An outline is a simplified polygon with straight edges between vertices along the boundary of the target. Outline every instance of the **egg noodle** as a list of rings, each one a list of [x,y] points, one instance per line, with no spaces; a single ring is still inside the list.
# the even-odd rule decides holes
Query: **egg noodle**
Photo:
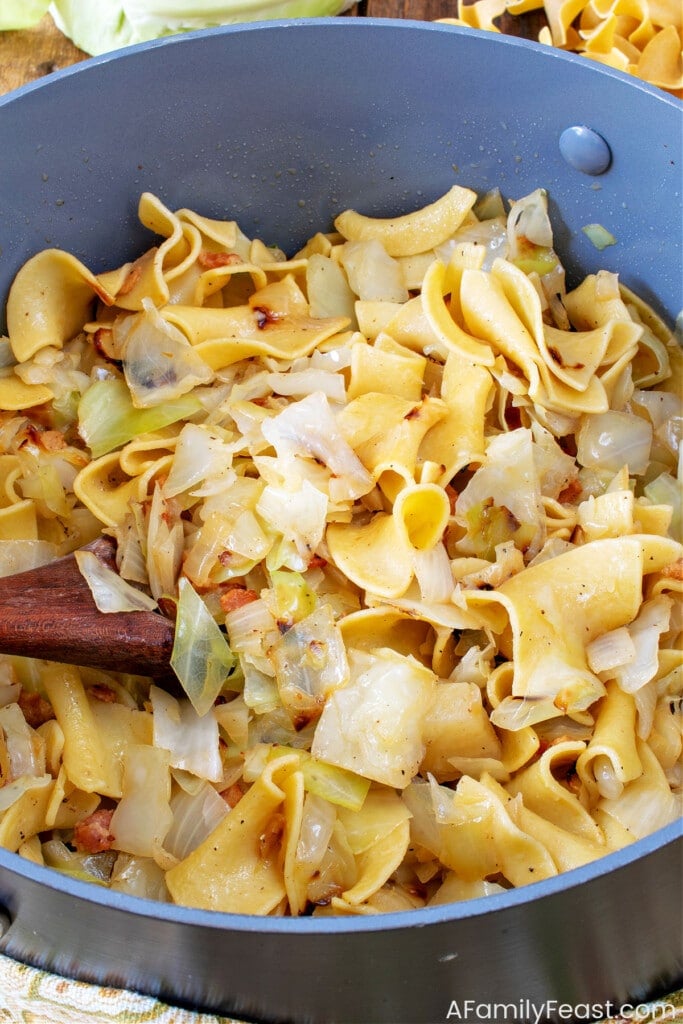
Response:
[[[456,186],[429,206],[391,220],[346,211],[293,256],[244,235],[236,223],[168,209],[152,194],[141,195],[139,217],[161,241],[131,263],[96,275],[70,254],[50,248],[29,259],[13,282],[7,305],[8,337],[0,342],[0,574],[29,569],[72,551],[101,611],[158,609],[176,622],[172,664],[182,686],[180,697],[145,678],[0,655],[0,845],[30,860],[120,891],[202,908],[260,915],[372,914],[468,899],[539,881],[595,860],[675,820],[681,812],[681,398],[681,351],[661,318],[606,270],[569,289],[553,240],[543,189],[511,202]],[[116,540],[117,573],[84,546],[103,531]]]
[[[486,31],[501,32],[501,19],[508,18],[514,24],[515,18],[536,11],[536,16],[543,15],[537,38],[540,43],[583,56],[622,72],[628,73],[679,98],[683,98],[683,18],[679,0],[473,0],[457,0],[457,18],[438,19],[441,23],[454,24]]]

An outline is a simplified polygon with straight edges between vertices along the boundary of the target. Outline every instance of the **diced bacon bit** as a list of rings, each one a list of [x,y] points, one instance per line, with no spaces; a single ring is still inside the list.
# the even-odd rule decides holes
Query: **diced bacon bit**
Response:
[[[104,703],[116,703],[118,699],[116,691],[106,684],[99,683],[101,684],[94,684],[88,688],[88,693],[96,699]]]
[[[112,848],[114,837],[111,831],[112,809],[99,809],[75,825],[73,831],[73,844],[78,852],[93,854],[103,852]]]
[[[665,567],[662,571],[662,576],[668,579],[681,580],[683,579],[683,557]]]
[[[235,782],[219,794],[231,808],[235,807],[245,793],[247,788],[246,785],[240,782]]]
[[[259,599],[258,593],[253,590],[240,586],[232,586],[221,593],[219,600],[221,609],[226,614],[254,601]]]
[[[261,856],[264,858],[268,857],[279,844],[285,827],[285,816],[278,812],[273,815],[264,831],[259,837],[259,848]]]
[[[214,252],[203,250],[199,254],[197,261],[200,266],[206,269],[212,269],[221,267],[238,265],[243,262],[238,253]]]
[[[319,555],[314,554],[311,558],[308,564],[307,569],[324,568],[328,564],[327,560],[323,557]]]
[[[583,490],[581,483],[577,480],[571,480],[560,493],[558,499],[563,504],[572,504],[579,498]]]
[[[52,429],[43,431],[39,438],[40,443],[45,451],[52,452],[63,450],[66,446],[66,442],[63,433],[57,430]]]
[[[453,515],[455,511],[455,507],[459,496],[458,491],[450,484],[448,484],[443,488],[449,501],[450,514]]]
[[[27,723],[30,727],[35,729],[46,722],[55,718],[55,714],[51,704],[48,700],[37,693],[28,692],[21,689],[17,702],[22,712]]]

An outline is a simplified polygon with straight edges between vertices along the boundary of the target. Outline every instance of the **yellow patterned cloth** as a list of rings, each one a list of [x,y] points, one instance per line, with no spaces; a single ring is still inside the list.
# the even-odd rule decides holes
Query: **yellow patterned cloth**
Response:
[[[5,1024],[241,1024],[234,1019],[210,1014],[196,1013],[172,1007],[155,999],[127,991],[68,980],[16,962],[0,954],[0,1023]]]
[[[237,1019],[183,1010],[133,992],[68,980],[19,963],[0,954],[0,1024],[245,1024]],[[683,990],[652,1004],[642,1004],[629,1013],[612,1020],[604,1020],[601,1024],[658,1024],[683,1021]]]

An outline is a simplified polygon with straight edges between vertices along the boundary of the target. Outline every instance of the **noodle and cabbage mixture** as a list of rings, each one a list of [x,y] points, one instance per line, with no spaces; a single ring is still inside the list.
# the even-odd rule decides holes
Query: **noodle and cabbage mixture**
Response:
[[[115,539],[117,573],[81,549],[78,565],[102,611],[156,609],[176,620],[173,659],[180,697],[146,678],[0,655],[0,844],[30,860],[119,891],[208,909],[260,915],[374,914],[473,898],[547,878],[602,857],[675,820],[681,812],[681,432],[681,351],[660,317],[605,270],[569,289],[553,243],[544,190],[511,202],[456,186],[430,206],[391,220],[346,211],[294,256],[244,235],[236,223],[167,209],[153,194],[142,195],[138,215],[160,241],[133,262],[96,276],[68,253],[49,248],[28,260],[15,279],[7,306],[8,337],[0,342],[0,573],[7,576],[83,547],[103,532]]]

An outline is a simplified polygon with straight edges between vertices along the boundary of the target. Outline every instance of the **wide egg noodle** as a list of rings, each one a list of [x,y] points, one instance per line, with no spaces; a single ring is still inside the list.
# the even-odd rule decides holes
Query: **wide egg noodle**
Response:
[[[13,852],[17,851],[21,844],[44,829],[45,815],[51,799],[54,781],[49,774],[32,777],[23,777],[8,784],[5,790],[16,789],[16,797],[3,811],[0,820],[0,846]],[[4,793],[6,800],[10,797],[10,793]]]
[[[547,817],[534,811],[518,798],[513,798],[492,776],[484,776],[481,782],[504,802],[511,819],[521,830],[541,844],[550,855],[558,872],[564,872],[594,861],[613,848],[607,845],[601,832],[599,842],[594,842],[587,836],[570,831],[554,822]]]
[[[551,745],[535,762],[516,774],[514,779],[508,782],[505,787],[512,796],[521,794],[524,806],[574,835],[582,836],[599,845],[602,840],[601,834],[590,813],[581,803],[577,795],[571,792],[561,781],[563,770],[574,765],[585,750],[585,742],[568,740]]]
[[[76,260],[52,251],[19,275],[15,299],[30,304],[37,270],[47,271],[50,330],[0,370],[0,530],[22,565],[76,548],[87,523],[101,524],[117,541],[120,574],[170,606],[186,581],[229,641],[236,662],[214,710],[220,743],[210,753],[212,767],[175,768],[154,729],[143,680],[9,659],[0,756],[0,843],[39,863],[53,861],[47,840],[72,842],[94,812],[112,813],[112,886],[125,888],[133,865],[154,897],[211,909],[260,914],[366,915],[485,895],[578,867],[674,819],[680,808],[680,568],[681,546],[671,539],[679,509],[666,499],[677,478],[677,414],[672,397],[681,360],[670,330],[646,304],[603,270],[567,294],[540,189],[524,201],[530,238],[506,231],[501,202],[487,199],[495,224],[478,219],[468,190],[456,190],[406,218],[374,218],[347,211],[337,225],[347,233],[318,234],[294,257],[243,234],[236,222],[168,209],[150,193],[140,198],[140,220],[162,240],[137,259],[93,278]],[[590,0],[580,24],[565,31],[607,61],[625,40],[632,60],[655,39],[656,18],[645,0]],[[653,426],[652,454],[644,476],[623,467],[581,466],[576,437],[593,414],[637,415]],[[195,379],[165,371],[164,357],[147,373],[143,349],[152,336],[158,358],[174,339],[202,365]],[[592,658],[626,633],[643,664],[599,672]],[[21,704],[43,695],[56,718],[12,732],[11,722],[24,722]],[[134,382],[125,363],[127,330],[142,327]],[[99,398],[121,399],[112,423],[95,421]],[[31,774],[14,778],[11,765],[30,752]],[[496,3],[470,12],[489,28]],[[144,407],[127,412],[134,383]],[[328,261],[321,281],[312,270],[313,259]],[[320,684],[329,671],[339,684]]]
[[[144,226],[156,234],[163,236],[164,241],[151,249],[132,264],[127,265],[125,278],[121,281],[115,299],[116,305],[122,309],[135,312],[142,310],[142,299],[150,299],[158,307],[168,301],[170,294],[169,281],[183,272],[196,256],[198,244],[198,233],[192,229],[188,238],[178,217],[165,207],[159,199],[150,193],[142,193],[138,207],[139,219]]]
[[[487,409],[493,389],[493,380],[489,370],[465,357],[461,353],[450,350],[444,366],[440,392],[441,399],[449,410],[441,421],[433,425],[423,438],[418,454],[421,461],[437,463],[440,467],[439,482],[445,486],[463,467],[483,462],[485,449],[484,425]]]
[[[431,548],[439,541],[448,520],[449,510],[448,500],[443,490],[431,484],[405,486],[399,491],[391,513],[378,512],[366,524],[329,524],[325,539],[334,564],[350,579],[360,587],[387,598],[400,597],[406,592],[414,573],[414,552]]]
[[[509,615],[512,632],[511,650],[515,668],[511,699],[548,700],[560,711],[583,711],[604,695],[604,684],[588,669],[584,645],[596,636],[632,621],[641,604],[643,574],[660,568],[662,556],[667,562],[678,545],[662,538],[660,551],[654,539],[634,536],[596,541],[524,570],[492,593],[468,594],[467,604],[474,607],[490,603],[503,605]],[[501,705],[492,713],[492,721],[502,722]],[[609,590],[602,589],[605,578],[611,581]]]
[[[23,499],[16,489],[22,475],[22,465],[19,456],[14,454],[0,455],[0,540],[38,540],[38,518],[35,502],[30,499]]]
[[[254,295],[252,304],[225,309],[172,306],[161,311],[164,318],[183,332],[203,360],[213,369],[219,369],[244,359],[260,356],[295,359],[309,354],[323,342],[347,327],[349,320],[342,318],[314,319],[304,312],[288,312],[270,311],[266,320],[258,308],[258,293]]]
[[[109,306],[114,303],[114,298],[82,263],[72,255],[56,249],[46,249],[29,259],[18,272],[11,286],[7,301],[7,327],[12,350],[18,362],[25,362],[41,349],[47,346],[60,347],[76,335],[85,321],[96,297]]]
[[[174,901],[178,904],[233,913],[268,914],[275,909],[286,895],[284,875],[279,856],[279,846],[262,846],[260,840],[283,805],[286,795],[281,785],[299,760],[295,755],[286,755],[270,762],[239,802],[205,841],[166,873],[166,881]]]
[[[426,717],[423,735],[425,742],[425,753],[421,766],[421,772],[433,775],[438,782],[453,781],[463,773],[459,763],[466,759],[485,758],[502,763],[502,746],[483,705],[479,687],[475,683],[463,682],[442,682],[437,686],[431,708]]]
[[[389,500],[394,500],[401,487],[414,483],[418,472],[418,461],[421,443],[432,427],[447,416],[447,407],[441,399],[428,397],[416,402],[382,392],[367,392],[348,402],[338,415],[337,422],[341,433],[377,484],[385,491]]]
[[[342,892],[342,899],[353,907],[362,904],[381,888],[398,868],[404,859],[410,842],[409,810],[398,795],[389,790],[371,790],[359,811],[340,809],[338,818],[357,863],[357,879],[352,887]]]
[[[349,384],[347,391],[348,400],[352,400],[364,394],[383,393],[403,398],[411,402],[419,402],[422,396],[423,382],[426,361],[424,357],[408,349],[393,342],[389,335],[380,334],[372,346],[361,340],[351,346],[351,360]]]
[[[6,373],[0,370],[0,410],[11,411],[17,411],[45,404],[53,398],[53,391],[44,384],[25,383],[15,372]]]
[[[599,795],[599,787],[596,781],[596,768],[599,758],[603,763],[603,770],[608,769],[610,779],[619,787],[640,777],[643,771],[637,748],[636,716],[637,710],[633,696],[625,692],[613,681],[607,681],[606,692],[597,709],[594,732],[585,750],[580,753],[576,761],[576,770],[595,803]]]
[[[543,10],[547,23],[539,31],[538,42],[579,54],[640,78],[681,98],[683,91],[681,20],[680,5],[673,0],[514,0],[505,4],[495,0],[477,0],[472,4],[462,1],[457,6],[457,18],[439,19],[445,23],[459,24],[495,32],[501,31],[495,21],[502,13],[514,16]]]
[[[78,474],[74,482],[74,491],[81,502],[100,522],[109,527],[121,526],[130,509],[131,502],[144,500],[150,491],[156,476],[169,472],[172,461],[172,453],[165,454],[151,461],[145,460],[143,471],[131,475],[121,466],[121,452],[113,452],[92,462]],[[136,459],[132,458],[127,462],[132,472],[141,468]],[[158,448],[158,441],[154,440],[154,449]]]
[[[441,262],[435,261],[425,276],[421,295],[425,317],[430,328],[439,343],[448,351],[455,351],[476,364],[484,366],[492,366],[494,361],[494,353],[486,342],[490,339],[476,326],[470,326],[470,332],[462,327],[451,314],[450,307],[446,305],[445,298],[448,288],[446,267]],[[483,334],[485,340],[479,340]]]
[[[335,219],[335,228],[349,241],[361,241],[368,238],[379,239],[389,256],[408,256],[433,248],[448,238],[455,232],[474,205],[477,197],[473,191],[456,185],[433,203],[414,213],[391,218],[378,218],[368,217],[352,210],[345,211]]]
[[[546,848],[515,824],[507,811],[506,802],[484,784],[465,775],[460,781],[455,791],[431,782],[430,787],[435,807],[437,847],[434,851],[442,863],[453,870],[466,881],[473,881],[500,873],[516,887],[556,875],[557,870]]]

